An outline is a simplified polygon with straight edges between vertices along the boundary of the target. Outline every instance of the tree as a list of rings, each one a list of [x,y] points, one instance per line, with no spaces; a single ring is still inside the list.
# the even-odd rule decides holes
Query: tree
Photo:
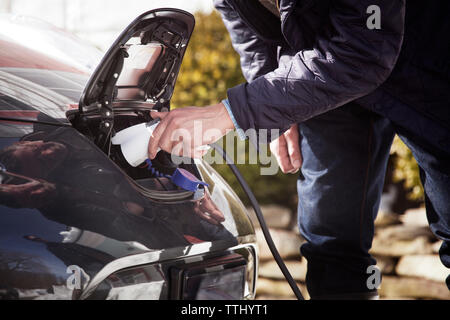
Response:
[[[228,33],[218,13],[214,11],[210,14],[200,13],[196,14],[196,25],[183,61],[172,102],[174,108],[192,105],[201,106],[216,103],[221,99],[226,98],[226,90],[244,81],[240,67],[239,57],[232,47]]]

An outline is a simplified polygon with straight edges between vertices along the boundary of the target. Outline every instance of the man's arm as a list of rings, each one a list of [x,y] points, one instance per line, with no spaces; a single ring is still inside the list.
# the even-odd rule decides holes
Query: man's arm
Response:
[[[248,82],[252,82],[256,78],[274,70],[278,67],[277,56],[277,46],[273,44],[269,44],[259,38],[257,34],[250,28],[246,24],[229,4],[226,0],[214,0],[214,7],[221,13],[222,19],[230,35],[233,47],[240,56],[240,61],[243,74],[245,78]]]
[[[194,156],[198,147],[215,141],[229,129],[239,128],[245,131],[249,129],[278,129],[287,130],[292,124],[301,122],[347,103],[371,92],[386,80],[395,65],[401,47],[403,36],[405,0],[335,0],[330,2],[328,27],[319,36],[313,49],[296,51],[291,57],[284,57],[276,69],[254,79],[253,78],[270,69],[274,60],[262,58],[254,75],[246,71],[255,59],[250,52],[255,49],[255,54],[266,58],[264,43],[256,35],[245,33],[250,31],[240,19],[232,14],[225,17],[229,29],[236,34],[233,44],[238,51],[242,49],[243,69],[250,82],[236,86],[228,91],[228,96],[232,118],[223,103],[203,108],[192,107],[187,110],[179,109],[173,110],[170,114],[162,113],[154,114],[163,120],[154,132],[149,144],[149,155],[152,159],[156,154],[158,147],[170,153],[175,144],[170,138],[170,134],[178,130],[185,130],[182,139],[185,146],[181,149]],[[374,4],[381,8],[381,30],[370,30],[367,26],[367,8]],[[220,134],[213,138],[203,139],[194,139],[194,123],[202,124],[202,134],[212,128],[217,128]],[[230,10],[225,1],[215,0],[220,10]]]
[[[386,80],[394,66],[402,44],[404,21],[404,0],[337,0],[330,3],[330,21],[324,36],[318,38],[314,48],[310,50],[302,50],[295,53],[275,70],[259,77],[250,83],[242,84],[228,90],[228,96],[232,112],[240,128],[246,130],[250,128],[259,129],[288,128],[291,124],[301,122],[370,93]],[[370,15],[366,11],[369,6],[375,4],[381,8],[381,30],[372,30],[367,27],[367,20]]]

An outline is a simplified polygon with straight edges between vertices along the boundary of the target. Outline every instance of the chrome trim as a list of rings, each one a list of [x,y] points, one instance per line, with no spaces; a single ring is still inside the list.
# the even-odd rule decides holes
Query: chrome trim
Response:
[[[235,248],[231,248],[231,250],[235,250],[243,248],[247,248],[251,249],[252,252],[253,250],[254,276],[253,287],[251,291],[251,294],[244,297],[243,300],[254,300],[256,295],[256,286],[259,273],[258,268],[259,270],[259,248],[256,242],[256,241],[253,243],[248,243],[244,245],[240,245],[239,247]]]
[[[235,250],[251,246],[255,253],[255,262],[256,266],[255,270],[257,270],[258,252],[256,242],[256,235],[250,234],[251,235],[241,236],[234,239],[239,243],[236,246],[234,241],[222,240],[211,242],[206,242],[184,247],[178,247],[148,252],[124,257],[113,261],[108,264],[96,275],[92,278],[90,282],[83,291],[79,299],[82,300],[87,299],[95,290],[98,286],[103,281],[109,276],[121,270],[133,267],[155,263],[160,263],[172,260],[183,259],[202,254],[228,250]],[[256,283],[256,278],[252,294],[254,295]],[[258,276],[256,272],[255,277]]]
[[[259,248],[255,239],[255,243],[253,243],[250,245],[252,248],[254,252],[254,278],[252,294],[250,297],[246,298],[246,300],[251,300],[255,299],[256,293],[257,283],[259,275]],[[255,238],[256,240],[256,235]]]

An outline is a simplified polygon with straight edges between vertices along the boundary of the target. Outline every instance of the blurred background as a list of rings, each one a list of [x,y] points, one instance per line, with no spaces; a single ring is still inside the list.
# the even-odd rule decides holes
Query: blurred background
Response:
[[[40,19],[75,34],[104,52],[124,28],[137,16],[145,11],[160,7],[177,7],[188,11],[196,15],[196,26],[183,62],[172,102],[174,108],[192,105],[201,106],[216,103],[226,97],[226,90],[244,81],[239,64],[239,57],[232,48],[230,39],[218,13],[214,9],[211,0],[146,0],[0,0],[0,15],[23,15]],[[423,190],[420,182],[417,164],[406,146],[397,137],[392,148],[380,210],[376,223],[376,233],[372,250],[383,273],[383,281],[380,289],[381,299],[450,299],[450,294],[444,282],[449,272],[439,261],[438,254],[440,243],[429,230],[423,206]],[[298,233],[296,213],[297,200],[296,185],[296,175],[283,175],[280,170],[276,176],[260,176],[260,165],[238,165],[241,171],[261,204],[275,242],[302,291],[307,295],[304,283],[306,271],[306,262],[298,253],[302,240]],[[257,293],[258,299],[293,299],[292,293],[271,256],[255,219],[255,225],[258,229],[261,254],[260,275]],[[223,175],[242,199],[247,200],[232,174],[225,165],[215,165],[216,169]]]

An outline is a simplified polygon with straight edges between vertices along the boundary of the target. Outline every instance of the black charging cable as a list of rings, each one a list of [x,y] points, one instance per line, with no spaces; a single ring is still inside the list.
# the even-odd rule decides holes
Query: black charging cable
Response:
[[[256,216],[259,222],[264,236],[270,250],[275,260],[284,276],[288,282],[291,288],[298,300],[305,300],[299,289],[296,283],[283,261],[274,243],[264,219],[262,212],[258,203],[253,193],[238,169],[232,160],[228,156],[221,146],[214,144],[209,145],[213,148],[222,156],[233,173],[249,199],[252,206],[256,214]]]

